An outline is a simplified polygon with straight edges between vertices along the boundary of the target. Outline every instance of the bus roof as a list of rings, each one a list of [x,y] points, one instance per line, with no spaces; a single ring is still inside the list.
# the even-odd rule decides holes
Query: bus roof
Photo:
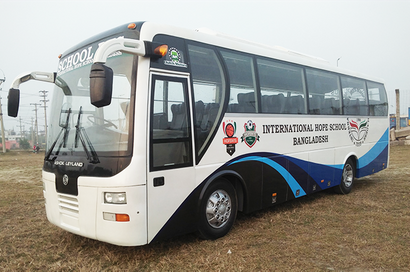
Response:
[[[384,82],[380,78],[376,78],[371,76],[361,74],[353,71],[340,68],[332,65],[327,61],[321,58],[312,56],[278,46],[271,46],[250,41],[216,32],[209,29],[203,28],[192,30],[151,22],[144,22],[141,29],[141,40],[152,40],[155,35],[162,34],[174,36],[230,49],[252,54],[276,59],[333,72],[348,75],[355,77],[362,78],[377,82]]]
[[[129,29],[127,24],[119,26],[89,38],[66,51],[62,55],[62,57],[80,48],[97,41],[105,39],[110,36],[114,37],[120,35],[128,38],[152,41],[156,35],[161,34],[173,36],[217,46],[265,57],[273,58],[284,61],[324,70],[366,79],[377,82],[383,82],[383,80],[334,66],[327,61],[321,58],[312,56],[278,46],[272,46],[246,40],[216,32],[206,28],[191,29],[186,29],[158,23],[141,21],[134,23],[136,28]]]

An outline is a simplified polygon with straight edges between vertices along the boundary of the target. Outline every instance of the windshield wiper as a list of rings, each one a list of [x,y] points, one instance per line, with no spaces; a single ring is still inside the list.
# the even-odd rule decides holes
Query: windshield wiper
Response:
[[[82,106],[80,106],[80,107],[77,120],[76,128],[75,141],[74,139],[75,148],[78,148],[78,143],[80,131],[80,129],[79,129],[82,112]]]
[[[50,161],[50,158],[51,154],[55,147],[63,131],[64,131],[63,141],[60,144],[58,150],[57,150],[55,155],[58,155],[59,151],[60,150],[62,145],[66,146],[67,136],[68,138],[69,126],[69,119],[71,112],[71,108],[69,108],[68,111],[65,124],[64,125],[60,131],[58,135],[48,151],[45,157],[45,160]]]
[[[80,123],[82,112],[82,107],[81,105],[79,112],[76,126],[75,143],[75,148],[79,147],[78,146],[78,139],[80,140],[85,151],[88,159],[90,163],[98,163],[100,162],[97,154],[94,149],[90,140],[84,128],[80,127]],[[90,150],[88,150],[89,147]],[[88,148],[87,147],[88,144]]]

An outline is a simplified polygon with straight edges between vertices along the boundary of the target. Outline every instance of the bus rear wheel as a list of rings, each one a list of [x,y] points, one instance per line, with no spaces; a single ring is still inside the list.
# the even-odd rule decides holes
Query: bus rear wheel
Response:
[[[354,164],[352,159],[348,159],[345,165],[344,166],[342,174],[341,182],[339,186],[335,187],[335,192],[341,194],[349,194],[353,186],[353,183],[355,175],[355,164]]]
[[[219,179],[211,184],[206,190],[200,204],[199,224],[198,229],[201,237],[205,239],[216,239],[225,236],[229,231],[231,229],[236,218],[238,204],[237,203],[237,198],[235,190],[232,184],[228,181],[224,179]]]

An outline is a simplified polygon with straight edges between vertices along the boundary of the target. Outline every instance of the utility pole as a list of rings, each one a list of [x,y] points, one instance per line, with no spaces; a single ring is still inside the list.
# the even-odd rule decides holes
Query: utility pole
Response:
[[[35,127],[36,131],[35,136],[35,143],[33,143],[33,145],[38,143],[38,126],[37,111],[37,106],[41,105],[42,104],[34,103],[30,103],[30,105],[34,105],[35,107]]]
[[[34,119],[35,118],[31,117],[31,140],[34,146],[34,139],[35,141],[34,136]]]
[[[45,124],[45,135],[47,140],[47,123],[46,106],[46,102],[50,101],[48,100],[46,100],[46,98],[48,91],[43,90],[38,92],[42,93],[42,95],[39,95],[43,97],[43,98],[44,99],[39,101],[44,103],[44,108]]]
[[[19,120],[20,134],[20,140],[22,136],[22,120],[21,116],[19,116]]]
[[[395,89],[396,97],[396,130],[400,130],[401,126],[400,119],[400,94],[399,89]]]
[[[3,153],[6,153],[5,138],[4,127],[3,120],[3,116],[1,102],[1,95],[0,97],[0,119],[1,127],[2,145]],[[4,75],[4,72],[0,69],[3,73],[3,79],[0,79],[0,91],[2,90],[1,86],[3,82],[5,82],[6,79]]]

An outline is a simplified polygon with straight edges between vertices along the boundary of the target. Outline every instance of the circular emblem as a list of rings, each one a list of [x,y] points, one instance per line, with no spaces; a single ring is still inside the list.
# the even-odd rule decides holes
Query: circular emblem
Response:
[[[347,123],[349,135],[352,142],[357,146],[361,146],[365,141],[367,137],[369,130],[369,118],[367,119],[362,120],[359,118],[353,119],[355,118],[347,118]]]
[[[172,47],[171,49],[170,47],[168,54],[171,61],[176,62],[181,62],[181,57],[179,52],[176,48]]]
[[[69,181],[69,179],[67,175],[65,174],[63,177],[63,183],[65,186],[68,185]]]
[[[230,123],[229,122],[226,126],[225,130],[227,137],[231,137],[233,136],[235,131],[234,126]]]

